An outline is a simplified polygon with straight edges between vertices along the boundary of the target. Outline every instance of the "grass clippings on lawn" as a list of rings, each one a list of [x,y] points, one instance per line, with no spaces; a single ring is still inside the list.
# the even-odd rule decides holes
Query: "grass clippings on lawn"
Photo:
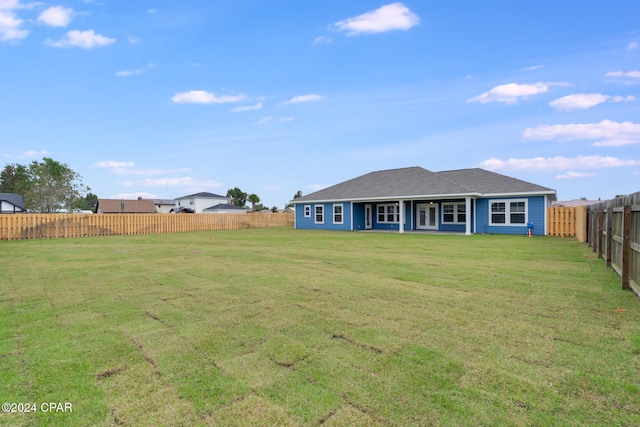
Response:
[[[572,239],[488,235],[460,236],[306,231],[285,228],[78,239],[0,242],[0,401],[38,404],[36,413],[0,413],[0,425],[451,425],[640,425],[640,301],[630,292],[621,290],[618,276],[597,259],[587,246]],[[42,402],[71,402],[72,412],[40,411]]]

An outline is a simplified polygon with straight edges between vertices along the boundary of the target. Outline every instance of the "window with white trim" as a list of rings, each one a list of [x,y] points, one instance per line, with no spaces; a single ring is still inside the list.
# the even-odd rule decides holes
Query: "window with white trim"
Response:
[[[324,223],[324,206],[322,205],[315,205],[315,223]]]
[[[343,224],[343,204],[334,204],[333,207],[333,220],[334,224]]]
[[[399,207],[394,204],[381,204],[377,206],[377,223],[400,223],[399,214]]]
[[[462,224],[466,223],[466,203],[442,203],[442,218],[441,222],[448,224]]]
[[[304,205],[304,217],[310,218],[311,216],[311,206],[309,205]]]
[[[490,225],[512,225],[516,226],[525,225],[527,221],[528,211],[528,199],[509,199],[507,200],[496,200],[490,201],[489,209],[490,219]]]

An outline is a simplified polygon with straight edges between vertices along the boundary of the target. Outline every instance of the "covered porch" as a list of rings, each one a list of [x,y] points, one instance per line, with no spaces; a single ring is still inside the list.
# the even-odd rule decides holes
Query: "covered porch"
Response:
[[[469,235],[474,233],[475,199],[468,197],[462,198],[452,198],[380,200],[353,202],[353,230],[392,231],[399,233],[412,232],[446,232]]]

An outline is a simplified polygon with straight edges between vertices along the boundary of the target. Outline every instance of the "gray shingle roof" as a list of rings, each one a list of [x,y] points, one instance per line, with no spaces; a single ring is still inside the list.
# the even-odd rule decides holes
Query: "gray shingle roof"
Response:
[[[293,204],[314,201],[324,201],[369,200],[383,199],[446,196],[487,195],[525,193],[545,193],[555,195],[555,190],[478,168],[436,172],[432,172],[420,167],[410,167],[372,172],[293,200]]]
[[[228,197],[211,193],[209,192],[202,192],[194,194],[180,197],[176,198],[176,200],[184,199],[189,198],[228,198]]]
[[[202,210],[208,212],[224,210],[226,211],[230,210],[243,211],[247,211],[248,209],[244,207],[236,206],[238,205],[226,204],[219,204],[210,207]]]
[[[18,194],[12,193],[0,193],[0,200],[3,200],[8,202],[15,206],[16,206],[22,210],[25,210],[24,205],[23,196]]]

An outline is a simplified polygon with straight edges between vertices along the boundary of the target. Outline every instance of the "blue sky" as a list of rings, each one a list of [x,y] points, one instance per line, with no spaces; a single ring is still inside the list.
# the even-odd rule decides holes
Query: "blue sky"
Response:
[[[560,200],[584,197],[595,199],[640,191],[640,10],[636,1],[554,0],[523,2],[504,0],[443,2],[409,1],[404,2],[324,0],[145,1],[74,0],[53,1],[0,0],[0,155],[4,163],[28,163],[46,156],[70,165],[100,198],[154,197],[172,198],[202,191],[224,194],[233,186],[258,195],[266,206],[283,207],[299,189],[305,194],[375,170],[419,165],[433,171],[480,167],[556,189]]]

